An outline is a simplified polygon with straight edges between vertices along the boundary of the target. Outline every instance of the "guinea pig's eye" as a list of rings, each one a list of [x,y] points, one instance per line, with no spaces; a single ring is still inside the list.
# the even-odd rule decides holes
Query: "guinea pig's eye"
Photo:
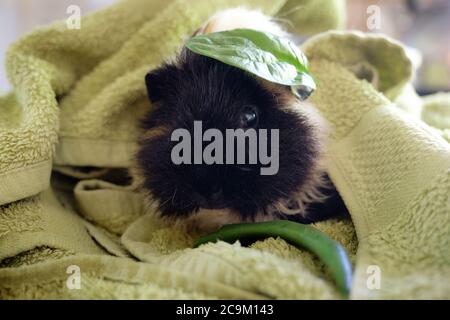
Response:
[[[241,116],[241,127],[244,128],[253,128],[257,126],[258,122],[258,112],[256,107],[252,106],[246,106],[243,111],[242,115]]]

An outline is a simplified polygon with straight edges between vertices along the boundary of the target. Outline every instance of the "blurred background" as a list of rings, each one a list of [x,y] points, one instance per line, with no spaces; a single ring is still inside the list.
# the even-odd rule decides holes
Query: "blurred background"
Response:
[[[450,91],[450,0],[347,0],[347,28],[356,29],[368,32],[378,32],[387,34],[413,48],[417,49],[421,54],[422,63],[415,80],[415,87],[421,95],[438,91]],[[381,21],[379,30],[369,30],[370,20],[367,24],[368,8],[372,5],[378,6],[381,10]]]
[[[4,63],[6,50],[17,38],[38,26],[48,24],[55,20],[66,19],[70,15],[65,12],[70,5],[78,5],[81,9],[83,15],[105,6],[110,5],[117,0],[0,0],[0,94],[11,89],[6,79],[5,68]]]
[[[450,0],[347,0],[347,28],[368,32],[385,33],[418,50],[421,54],[421,66],[415,81],[416,89],[422,94],[430,93],[438,91],[450,91]],[[117,0],[0,0],[0,93],[5,92],[11,88],[6,79],[4,64],[5,53],[9,45],[20,36],[36,27],[50,22],[57,19],[64,19],[69,16],[66,12],[68,5],[78,5],[83,15],[97,9],[115,2]],[[374,21],[375,16],[379,8],[379,19]]]

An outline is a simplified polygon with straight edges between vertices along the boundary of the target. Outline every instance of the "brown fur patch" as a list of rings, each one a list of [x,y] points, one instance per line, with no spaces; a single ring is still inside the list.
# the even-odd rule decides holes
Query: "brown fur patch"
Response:
[[[149,130],[147,130],[141,135],[140,140],[143,141],[147,141],[160,137],[169,133],[170,129],[169,127],[161,125],[153,128]]]
[[[282,212],[287,215],[298,214],[305,215],[307,203],[321,202],[327,198],[320,192],[320,188],[328,186],[323,179],[323,173],[326,172],[327,162],[327,154],[326,147],[330,129],[326,120],[322,117],[317,109],[310,103],[300,101],[292,94],[295,98],[287,103],[282,105],[281,109],[299,114],[302,118],[306,118],[309,124],[314,129],[314,140],[319,152],[319,156],[315,159],[313,168],[309,176],[302,187],[291,197],[287,199],[282,199],[277,203],[268,208],[268,212]],[[293,210],[288,207],[293,203],[295,204]]]
[[[319,189],[326,185],[322,180],[322,175],[326,167],[326,151],[325,149],[327,138],[329,134],[329,127],[326,121],[320,114],[318,110],[310,103],[301,101],[291,92],[290,87],[270,82],[263,79],[257,79],[261,86],[273,95],[273,97],[282,110],[292,112],[306,118],[308,122],[314,129],[315,141],[319,149],[319,156],[315,161],[313,170],[303,186],[297,191],[293,197],[283,199],[267,208],[267,213],[276,212],[283,212],[288,215],[293,214],[304,214],[308,203],[315,202],[319,202],[325,200]],[[295,209],[289,209],[289,205],[295,203]]]
[[[129,173],[132,178],[132,186],[135,190],[139,190],[143,188],[145,177],[142,171],[142,168],[138,165],[136,160],[134,160],[132,165],[129,170]],[[169,133],[170,129],[169,127],[161,125],[153,128],[149,130],[144,131],[139,138],[140,143],[154,139],[165,135]]]
[[[229,209],[208,209],[200,208],[199,211],[187,217],[174,219],[172,218],[163,217],[163,219],[182,231],[190,233],[205,234],[215,231],[224,225],[248,222],[256,222],[271,221],[277,219],[273,214],[267,214],[259,213],[252,219],[245,220],[237,213]]]
[[[277,103],[279,105],[286,106],[296,104],[294,103],[298,100],[297,99],[293,94],[290,89],[290,87],[271,82],[261,78],[255,78],[262,87],[267,91],[271,93],[274,99]]]

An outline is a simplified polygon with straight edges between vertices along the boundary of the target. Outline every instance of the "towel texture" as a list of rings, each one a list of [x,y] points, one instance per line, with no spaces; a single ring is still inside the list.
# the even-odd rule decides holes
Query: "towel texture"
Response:
[[[142,197],[128,185],[126,171],[133,153],[137,119],[151,106],[146,98],[144,77],[147,72],[175,53],[180,44],[217,10],[244,5],[290,20],[293,30],[303,30],[307,34],[339,28],[343,21],[343,1],[230,0],[162,1],[127,0],[83,18],[80,30],[68,30],[63,21],[37,30],[11,46],[7,60],[8,76],[15,90],[0,99],[0,298],[102,299],[106,298],[249,299],[342,299],[323,264],[310,253],[293,247],[281,239],[270,238],[247,247],[219,242],[192,249],[194,234],[180,233],[151,214],[155,207],[146,207]],[[346,247],[355,266],[355,279],[350,298],[450,298],[450,245],[450,163],[448,95],[440,94],[422,100],[413,91],[410,82],[412,67],[401,44],[384,37],[351,33],[329,32],[313,37],[303,45],[319,88],[311,99],[332,126],[333,134],[329,143],[330,175],[350,210],[353,221],[325,221],[315,226]],[[380,288],[370,287],[368,270],[374,266],[380,270]],[[70,285],[79,275],[79,290]]]
[[[305,50],[311,58],[312,73],[318,78],[320,88],[312,99],[336,130],[330,145],[330,160],[329,173],[350,210],[359,242],[352,298],[449,298],[450,252],[448,246],[450,238],[450,150],[448,142],[427,125],[396,107],[395,102],[400,96],[411,76],[411,64],[401,46],[382,37],[353,34],[331,33],[316,37],[307,43]],[[432,110],[445,119],[445,107],[439,103],[449,100],[441,95],[425,104],[424,115],[432,115]],[[380,288],[374,290],[369,283],[368,273],[374,267],[379,270],[381,279]],[[369,69],[360,65],[361,60],[372,67]]]

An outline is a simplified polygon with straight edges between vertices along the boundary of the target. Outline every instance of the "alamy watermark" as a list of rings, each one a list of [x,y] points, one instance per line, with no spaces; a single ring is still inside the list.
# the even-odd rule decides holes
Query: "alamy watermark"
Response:
[[[66,24],[67,28],[72,30],[74,29],[78,30],[81,29],[81,8],[77,5],[71,5],[67,7],[66,12],[66,13],[70,15],[66,20]]]
[[[81,270],[79,266],[75,265],[71,265],[67,267],[66,272],[66,273],[71,275],[67,277],[66,283],[66,287],[70,290],[74,290],[74,289],[78,290],[81,289]]]
[[[181,128],[176,129],[172,132],[171,141],[179,142],[173,148],[171,152],[171,158],[173,163],[177,165],[186,164],[238,164],[242,165],[247,164],[261,164],[260,175],[276,175],[279,169],[279,129],[271,129],[270,132],[266,129],[225,129],[225,138],[221,130],[211,128],[203,132],[202,121],[194,121],[194,132],[192,137],[189,130]],[[204,149],[203,142],[210,142]],[[270,154],[269,151],[269,137],[270,135]]]
[[[366,21],[366,25],[367,29],[372,31],[381,29],[381,9],[379,6],[375,5],[371,5],[367,7],[366,12],[368,16]]]
[[[381,268],[377,265],[369,265],[366,270],[366,274],[368,274],[367,280],[366,281],[366,285],[369,290],[377,290],[381,289]]]

